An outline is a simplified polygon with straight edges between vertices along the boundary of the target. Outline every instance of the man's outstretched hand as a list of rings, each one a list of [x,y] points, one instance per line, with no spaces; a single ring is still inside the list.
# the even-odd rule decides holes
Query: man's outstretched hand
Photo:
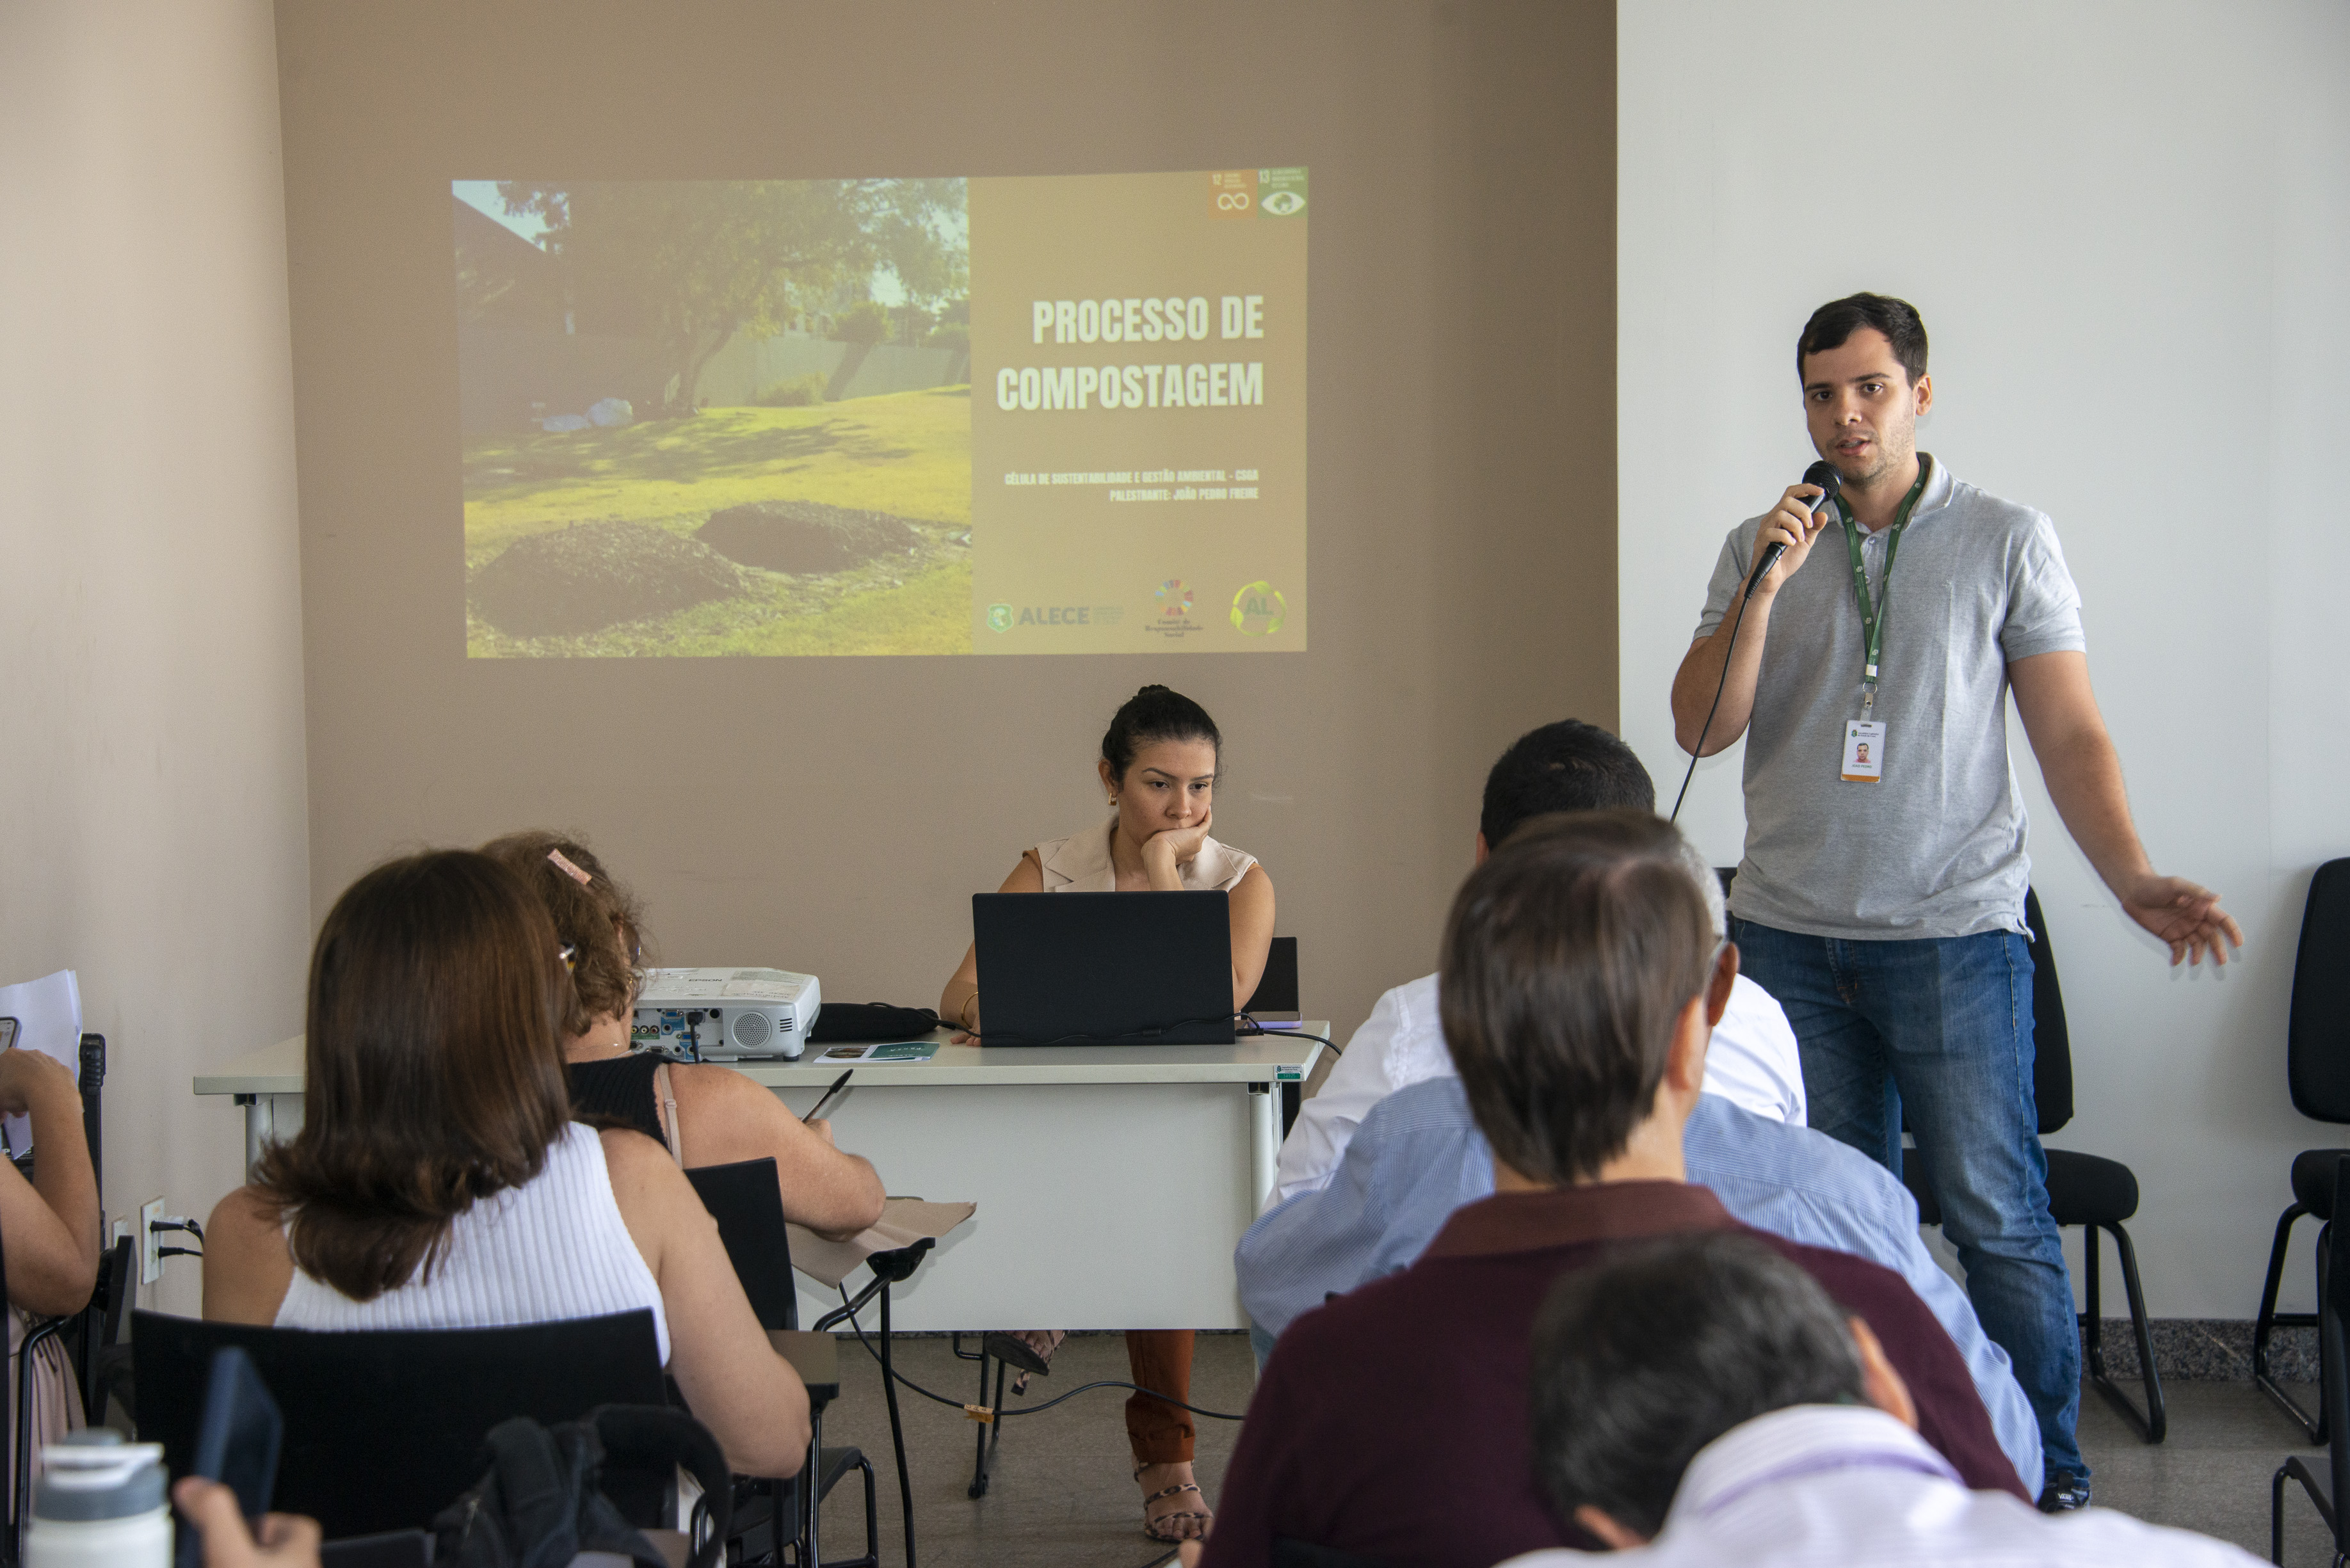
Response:
[[[2184,878],[2148,876],[2133,886],[2122,898],[2123,909],[2133,919],[2169,947],[2173,967],[2183,961],[2199,965],[2206,951],[2220,967],[2227,964],[2230,947],[2241,950],[2244,936],[2236,921],[2220,908],[2220,896]]]

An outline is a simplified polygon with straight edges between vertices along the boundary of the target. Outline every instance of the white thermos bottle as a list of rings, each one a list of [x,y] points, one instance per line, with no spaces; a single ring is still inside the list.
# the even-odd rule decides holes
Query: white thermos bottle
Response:
[[[26,1568],[170,1568],[173,1561],[173,1531],[167,1499],[161,1445],[127,1443],[118,1432],[99,1428],[75,1432],[42,1450],[44,1470],[36,1483],[25,1551]]]

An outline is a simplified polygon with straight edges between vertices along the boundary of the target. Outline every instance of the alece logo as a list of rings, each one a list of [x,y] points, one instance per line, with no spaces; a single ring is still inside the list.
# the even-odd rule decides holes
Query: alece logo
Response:
[[[1278,631],[1285,616],[1285,597],[1267,581],[1260,580],[1244,586],[1234,597],[1230,617],[1232,625],[1244,636],[1269,636]]]
[[[986,624],[993,632],[1006,633],[1014,626],[1014,607],[1004,603],[997,603],[989,606],[986,616]]]

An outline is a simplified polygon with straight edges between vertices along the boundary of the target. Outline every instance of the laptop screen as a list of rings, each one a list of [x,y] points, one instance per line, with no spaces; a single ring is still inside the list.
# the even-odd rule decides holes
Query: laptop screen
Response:
[[[1223,890],[1202,891],[975,895],[972,903],[981,999],[982,1043],[988,1045],[1230,1044],[1234,1042],[1229,901]]]

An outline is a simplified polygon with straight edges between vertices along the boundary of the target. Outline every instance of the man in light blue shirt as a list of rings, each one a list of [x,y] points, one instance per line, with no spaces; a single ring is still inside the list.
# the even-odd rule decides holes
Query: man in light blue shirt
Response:
[[[1326,1187],[1300,1193],[1259,1218],[1235,1250],[1235,1267],[1260,1357],[1298,1314],[1416,1261],[1455,1210],[1495,1192],[1491,1149],[1472,1117],[1459,1077],[1444,1076],[1409,1085],[1386,1097],[1366,1116]],[[1837,1249],[1877,1262],[1898,1272],[1947,1330],[1967,1365],[2000,1445],[2030,1491],[2039,1490],[2043,1462],[2038,1424],[2002,1350],[1986,1337],[1965,1294],[1929,1255],[1918,1237],[1916,1203],[1900,1183],[1864,1155],[1819,1133],[1762,1118],[1709,1092],[1687,1122],[1683,1146],[1689,1182],[1709,1188],[1737,1220],[1801,1243]]]

